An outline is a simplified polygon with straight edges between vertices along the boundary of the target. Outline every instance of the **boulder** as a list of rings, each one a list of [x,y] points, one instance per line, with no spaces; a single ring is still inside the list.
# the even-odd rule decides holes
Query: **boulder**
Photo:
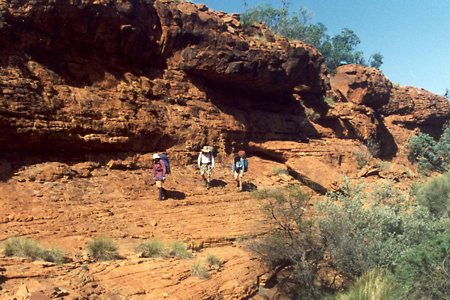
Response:
[[[324,194],[328,191],[332,190],[335,188],[341,174],[336,169],[320,160],[313,157],[299,157],[287,160],[286,164],[291,174],[295,176],[297,179],[317,192]]]
[[[361,65],[348,64],[338,67],[334,76],[332,76],[330,82],[333,89],[339,96],[342,100],[375,108],[380,108],[389,101],[392,84],[378,69],[365,67]]]

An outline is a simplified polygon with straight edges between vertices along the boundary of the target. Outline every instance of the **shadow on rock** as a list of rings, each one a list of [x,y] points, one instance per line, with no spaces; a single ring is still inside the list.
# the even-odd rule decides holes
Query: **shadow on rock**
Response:
[[[256,185],[250,182],[244,182],[243,185],[243,190],[246,191],[253,192],[251,191],[256,191],[258,189]]]
[[[184,200],[186,197],[185,193],[173,190],[166,190],[165,192],[166,198],[171,199],[180,200]]]
[[[210,183],[211,187],[224,187],[228,184],[225,181],[216,179],[212,179]]]

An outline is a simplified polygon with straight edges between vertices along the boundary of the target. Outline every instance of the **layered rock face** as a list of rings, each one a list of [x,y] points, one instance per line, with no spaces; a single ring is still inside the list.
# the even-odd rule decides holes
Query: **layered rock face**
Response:
[[[358,178],[355,151],[365,144],[374,155],[390,159],[395,166],[382,178],[407,176],[400,148],[417,129],[438,136],[450,115],[448,99],[415,88],[394,86],[380,71],[355,65],[341,66],[330,79],[319,52],[311,46],[276,36],[261,24],[242,29],[238,16],[213,11],[203,5],[180,1],[126,0],[0,0],[0,185],[3,209],[0,213],[1,241],[13,236],[33,237],[50,245],[63,245],[71,262],[60,266],[0,256],[0,297],[17,299],[59,297],[98,299],[99,295],[112,299],[185,299],[188,295],[207,299],[258,298],[258,293],[274,287],[272,282],[262,286],[267,271],[240,241],[255,238],[268,232],[271,225],[260,210],[261,203],[248,193],[238,193],[230,175],[229,154],[241,147],[248,151],[251,168],[244,178],[248,189],[279,187],[291,183],[303,183],[309,192],[324,193],[335,188],[341,174]],[[203,280],[190,276],[191,262],[171,257],[167,259],[141,258],[133,249],[139,242],[153,236],[188,242],[195,258],[204,260],[211,249],[222,256],[224,267],[210,271],[213,279]],[[154,182],[148,169],[152,155],[151,151],[167,151],[175,168],[165,184],[169,200],[162,202],[156,200]],[[95,262],[82,250],[88,240],[99,235],[110,235],[121,245],[123,258],[119,261]],[[218,152],[212,190],[207,190],[192,163],[200,147],[212,144]],[[377,173],[373,168],[360,173],[365,175]]]
[[[301,43],[291,44],[260,27],[249,28],[251,35],[247,35],[240,26],[236,16],[215,13],[204,6],[186,2],[160,1],[36,1],[32,3],[19,1],[5,1],[0,6],[5,21],[1,29],[0,96],[0,124],[4,133],[1,138],[2,149],[18,151],[150,151],[180,145],[190,151],[208,143],[222,149],[229,148],[231,140],[241,143],[248,140],[293,139],[301,130],[313,135],[313,126],[303,126],[308,122],[298,98],[302,97],[318,101],[329,84],[322,72],[322,58],[315,49]],[[292,93],[294,89],[298,91],[295,98]]]
[[[412,133],[411,130],[418,129],[439,137],[443,126],[450,116],[450,108],[448,100],[443,96],[435,95],[425,90],[412,87],[394,86],[379,70],[358,65],[345,65],[338,68],[335,75],[331,79],[331,84],[338,101],[328,113],[329,117],[338,120],[335,124],[335,129],[341,129],[336,131],[341,137],[358,139],[374,148],[374,154],[384,157],[394,157],[397,153],[398,145],[404,145]]]
[[[341,66],[332,78],[331,89],[321,55],[314,48],[300,42],[292,43],[281,37],[277,37],[263,26],[254,25],[244,30],[240,25],[238,16],[215,12],[203,5],[174,1],[19,1],[0,2],[3,19],[0,43],[0,124],[4,133],[0,139],[3,151],[134,151],[144,152],[171,148],[185,153],[198,150],[203,144],[211,144],[221,151],[229,153],[238,145],[275,140],[302,140],[305,136],[354,139],[378,145],[382,156],[394,156],[397,150],[394,140],[384,123],[383,116],[389,116],[411,129],[416,125],[426,125],[430,131],[439,131],[449,114],[448,103],[444,98],[410,88],[404,89],[395,87],[377,70],[354,65]],[[334,93],[337,101],[333,107],[325,107],[323,98]]]

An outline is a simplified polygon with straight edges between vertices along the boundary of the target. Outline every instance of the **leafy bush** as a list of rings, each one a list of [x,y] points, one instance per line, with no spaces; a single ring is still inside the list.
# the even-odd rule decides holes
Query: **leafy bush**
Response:
[[[337,299],[431,299],[445,299],[441,296],[449,294],[449,241],[448,227],[450,223],[448,215],[448,173],[416,189],[418,206],[414,201],[406,201],[406,193],[394,187],[393,182],[385,180],[372,185],[363,185],[346,180],[338,191],[328,193],[325,199],[316,203],[317,217],[307,219],[304,214],[308,206],[309,196],[301,192],[298,187],[290,186],[283,190],[262,190],[254,193],[257,197],[265,201],[264,209],[275,225],[270,235],[250,245],[251,249],[260,255],[266,264],[275,271],[288,270],[291,276],[282,276],[282,280],[277,283],[282,291],[309,299],[319,298],[324,290],[337,287],[319,275],[321,268],[332,268],[345,278],[356,281],[355,286]],[[380,269],[393,271],[394,275]]]
[[[176,241],[172,243],[171,247],[170,254],[182,259],[188,259],[192,256],[191,255],[188,251],[188,247],[185,242],[180,241]]]
[[[4,249],[3,251],[5,256],[13,256],[26,257],[32,260],[42,260],[55,263],[60,264],[65,262],[64,252],[62,250],[55,248],[51,248],[47,250],[42,247],[39,243],[31,239],[27,238],[14,238],[16,237],[8,239],[3,245]]]
[[[376,299],[391,300],[395,300],[400,299],[402,291],[402,286],[398,284],[393,274],[387,270],[379,269],[374,269],[369,271],[359,278],[351,288],[346,292],[331,298],[335,300],[372,300]]]
[[[450,163],[450,126],[447,126],[444,130],[438,142],[437,142],[430,136],[424,133],[420,133],[416,136],[411,137],[408,141],[406,147],[410,150],[408,158],[411,162],[418,162],[418,169],[420,173],[425,175],[429,171],[446,172]]]
[[[327,251],[334,266],[343,274],[354,279],[374,268],[392,268],[398,259],[405,250],[420,244],[424,236],[442,231],[442,226],[434,220],[426,208],[419,206],[414,206],[406,204],[401,192],[393,187],[390,182],[368,187],[361,185],[353,185],[348,181],[343,184],[338,192],[329,193],[326,200],[318,203],[318,211],[321,216],[319,222],[320,233]],[[374,191],[370,193],[366,190]]]
[[[387,171],[390,170],[391,166],[390,162],[386,161],[381,161],[377,163],[377,167],[383,171]]]
[[[414,192],[418,203],[423,206],[428,208],[431,214],[438,218],[450,218],[450,171],[442,175],[432,178],[428,182],[417,187]]]
[[[87,251],[89,255],[98,260],[111,260],[115,259],[119,257],[118,253],[118,249],[114,242],[111,238],[105,237],[97,237],[88,242],[87,247]]]
[[[4,242],[4,256],[13,256],[26,257],[32,260],[42,259],[44,251],[41,245],[37,242],[31,239],[27,238],[14,238],[10,238],[5,244]]]
[[[64,251],[58,248],[51,248],[43,251],[43,260],[50,262],[53,262],[57,264],[61,264],[65,262],[66,260],[64,253]]]
[[[192,266],[191,269],[191,275],[194,276],[196,276],[205,279],[209,278],[209,275],[207,270],[199,261],[195,261]]]
[[[261,256],[265,263],[272,269],[280,270],[284,268],[292,269],[292,276],[285,277],[283,281],[278,283],[281,290],[291,293],[295,293],[300,297],[304,297],[308,299],[317,297],[320,293],[319,289],[315,283],[318,279],[319,263],[323,258],[323,250],[314,233],[315,225],[312,219],[306,218],[305,213],[307,207],[310,200],[310,195],[302,192],[298,186],[289,185],[283,189],[271,190],[263,190],[253,193],[256,197],[264,201],[264,209],[267,215],[274,222],[275,227],[270,235],[260,240],[250,244],[250,248]],[[292,291],[292,287],[295,287],[295,291]]]
[[[447,232],[425,236],[425,240],[419,245],[404,252],[400,260],[395,268],[395,275],[400,283],[406,286],[405,299],[447,299],[450,294],[450,234]]]
[[[165,254],[165,246],[163,242],[158,239],[150,239],[147,241],[143,242],[136,247],[136,252],[140,252],[142,257],[163,257]]]
[[[323,99],[323,103],[324,101],[329,107],[333,107],[335,104],[335,99],[334,99],[330,97],[324,97]]]
[[[361,169],[369,163],[372,158],[372,156],[370,152],[366,146],[362,145],[354,152],[356,159],[358,165]]]
[[[286,168],[280,167],[274,167],[273,170],[274,175],[278,176],[284,174],[289,174],[288,170],[284,169]]]
[[[221,259],[217,255],[210,253],[207,254],[206,260],[209,266],[221,267],[222,263]]]

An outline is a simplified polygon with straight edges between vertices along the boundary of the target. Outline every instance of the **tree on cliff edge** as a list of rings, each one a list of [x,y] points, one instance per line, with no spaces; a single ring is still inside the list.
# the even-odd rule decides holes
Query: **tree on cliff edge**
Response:
[[[351,30],[347,28],[343,28],[340,33],[332,37],[328,36],[326,26],[322,23],[311,24],[312,12],[305,7],[301,7],[295,12],[290,12],[288,1],[282,0],[282,7],[278,9],[273,7],[269,4],[262,4],[252,8],[249,8],[244,0],[244,6],[246,10],[242,15],[242,24],[244,28],[252,24],[259,22],[264,22],[266,26],[278,35],[286,37],[291,40],[300,40],[312,45],[320,51],[325,58],[325,63],[331,73],[334,73],[337,67],[343,64],[359,64],[376,68],[380,68],[383,62],[383,57],[379,52],[372,55],[366,60],[362,51],[355,49],[360,43],[359,37]]]

